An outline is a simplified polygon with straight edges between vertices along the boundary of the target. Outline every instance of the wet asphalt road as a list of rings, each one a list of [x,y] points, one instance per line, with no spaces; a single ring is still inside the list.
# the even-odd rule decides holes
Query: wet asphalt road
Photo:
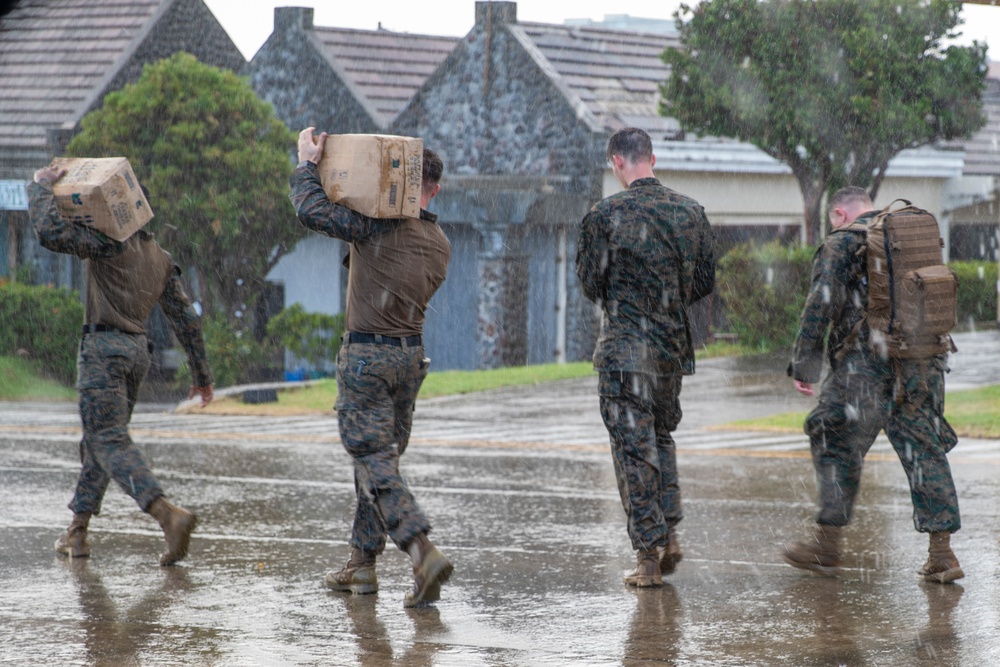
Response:
[[[142,445],[169,495],[202,517],[189,559],[173,569],[156,566],[162,544],[157,525],[116,488],[109,491],[102,515],[92,521],[93,558],[68,561],[52,552],[52,544],[69,521],[68,502],[77,471],[78,418],[72,405],[0,404],[0,664],[31,665],[479,665],[1000,665],[1000,441],[962,440],[951,457],[965,525],[952,541],[967,576],[952,586],[925,585],[913,574],[925,558],[926,538],[913,530],[905,475],[883,438],[868,457],[857,513],[846,539],[847,571],[837,581],[815,577],[782,564],[780,545],[803,535],[812,521],[814,486],[805,436],[714,430],[713,426],[732,419],[810,407],[768,363],[750,364],[719,360],[700,364],[698,375],[684,381],[685,418],[677,435],[686,516],[680,530],[685,559],[661,590],[626,590],[620,576],[633,563],[592,379],[421,402],[403,471],[435,527],[432,535],[457,570],[436,607],[404,611],[401,598],[410,584],[409,560],[391,546],[379,562],[380,593],[355,598],[325,591],[322,574],[346,561],[353,495],[350,461],[338,443],[333,417],[270,419],[176,415],[145,405],[133,419],[133,436]],[[1000,382],[1000,334],[992,332],[960,339],[950,387]]]

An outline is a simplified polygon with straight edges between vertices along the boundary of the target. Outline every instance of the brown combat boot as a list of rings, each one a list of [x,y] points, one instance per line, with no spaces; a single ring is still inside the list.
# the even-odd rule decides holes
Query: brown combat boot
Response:
[[[66,532],[54,544],[55,551],[71,558],[90,557],[90,547],[87,538],[87,533],[91,512],[83,512],[75,513],[72,521]]]
[[[376,572],[376,556],[368,554],[356,548],[352,548],[351,555],[346,565],[339,571],[330,571],[324,578],[325,585],[331,590],[356,594],[369,594],[378,592],[378,586]]]
[[[662,577],[659,562],[660,557],[658,549],[649,550],[639,550],[637,557],[637,564],[636,569],[626,574],[624,578],[624,583],[629,586],[644,587],[655,587],[662,586]]]
[[[417,606],[423,603],[436,601],[440,599],[440,589],[442,584],[447,581],[453,571],[453,566],[443,554],[430,542],[425,532],[414,538],[406,549],[413,561],[414,587],[404,598],[404,607],[408,608]]]
[[[841,562],[840,543],[843,527],[817,524],[812,538],[806,540],[785,545],[783,557],[787,563],[797,568],[810,570],[826,576],[839,576]]]
[[[167,545],[167,549],[160,557],[160,566],[169,566],[181,560],[187,555],[192,533],[197,524],[197,518],[191,511],[172,505],[164,497],[160,496],[149,505],[147,513],[155,518],[163,530]]]
[[[658,548],[660,575],[669,575],[674,572],[678,563],[682,560],[683,556],[675,530],[671,527],[668,533],[666,546]]]
[[[951,582],[965,576],[957,558],[950,548],[950,532],[936,532],[929,534],[928,560],[918,572],[925,581],[942,584]]]

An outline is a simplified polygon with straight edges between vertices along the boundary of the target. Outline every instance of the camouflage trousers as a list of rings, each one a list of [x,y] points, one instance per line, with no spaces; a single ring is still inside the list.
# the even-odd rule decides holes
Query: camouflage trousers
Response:
[[[338,397],[336,406],[341,441],[354,462],[354,477],[357,502],[350,545],[368,554],[379,554],[384,550],[387,534],[401,550],[417,535],[428,532],[431,527],[399,473],[400,457],[407,447],[416,397],[428,371],[429,360],[425,359],[423,346],[400,348],[387,345],[354,343],[342,345],[338,358]]]
[[[80,444],[82,466],[74,496],[68,507],[74,512],[99,513],[104,495],[112,478],[144,510],[164,492],[149,469],[142,454],[130,438],[128,427],[141,384],[150,366],[150,359],[145,336],[113,332],[86,333],[82,338],[78,358],[78,377],[79,407],[83,429],[83,438]]]
[[[957,436],[944,417],[944,383],[945,357],[891,362],[891,367],[880,369],[861,359],[849,357],[824,379],[818,405],[807,417],[804,429],[810,440],[819,494],[818,523],[837,526],[847,525],[851,519],[860,481],[864,458],[883,427],[902,464],[910,485],[914,526],[918,532],[956,532],[961,526],[956,492],[946,454],[957,444]]]
[[[658,376],[635,372],[602,371],[599,376],[600,411],[609,432],[617,482],[622,502],[627,518],[627,528],[634,550],[646,550],[665,545],[668,531],[683,519],[676,461],[676,448],[671,433],[677,428],[682,416],[679,399],[682,382],[682,375]]]

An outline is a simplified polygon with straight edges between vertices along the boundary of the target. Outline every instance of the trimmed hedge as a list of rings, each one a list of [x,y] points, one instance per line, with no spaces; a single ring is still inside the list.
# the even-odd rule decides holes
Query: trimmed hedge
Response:
[[[0,320],[5,323],[0,329],[0,356],[25,356],[41,367],[42,371],[67,384],[74,383],[76,376],[76,361],[80,338],[80,332],[84,317],[84,309],[77,292],[43,286],[35,286],[9,282],[0,282]]]
[[[748,243],[735,246],[720,260],[717,275],[717,290],[724,303],[725,313],[731,332],[737,334],[740,344],[759,353],[791,348],[797,335],[798,322],[810,284],[812,259],[816,249],[809,247],[790,247],[776,241],[761,245]]]
[[[963,327],[970,323],[983,322],[997,322],[998,263],[989,261],[958,261],[948,264],[959,279],[958,300],[958,326]]]

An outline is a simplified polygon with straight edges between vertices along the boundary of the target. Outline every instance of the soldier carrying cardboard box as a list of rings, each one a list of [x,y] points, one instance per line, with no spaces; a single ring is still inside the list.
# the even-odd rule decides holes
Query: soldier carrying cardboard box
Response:
[[[320,167],[329,164],[326,153],[345,143],[323,133],[315,140],[312,127],[300,132],[298,143],[299,164],[290,178],[290,197],[301,223],[307,228],[350,243],[350,261],[344,336],[337,363],[338,396],[336,405],[341,441],[354,462],[357,505],[351,537],[351,557],[343,569],[326,574],[325,585],[334,590],[355,593],[375,593],[378,588],[375,570],[376,557],[384,550],[387,536],[413,560],[414,588],[403,599],[407,608],[439,599],[441,584],[448,579],[454,567],[427,537],[431,527],[399,473],[399,460],[409,441],[414,403],[431,361],[424,356],[422,330],[427,303],[445,279],[451,248],[434,215],[423,210],[438,192],[444,164],[436,154],[420,146],[421,160],[411,163],[404,158],[395,166],[392,154],[378,150],[379,138],[355,135],[357,145],[370,144],[366,154],[390,170],[407,164],[410,177],[420,173],[419,207],[415,217],[395,213],[391,219],[371,217],[332,200],[321,179]],[[372,195],[392,189],[380,187],[381,170],[373,170]],[[358,161],[347,161],[345,170]]]
[[[36,172],[28,190],[31,220],[41,245],[54,252],[71,254],[84,259],[86,287],[85,321],[78,359],[79,405],[84,434],[80,446],[82,467],[70,508],[75,514],[70,526],[55,544],[56,551],[72,558],[91,555],[87,534],[90,518],[100,513],[102,499],[112,479],[162,526],[167,545],[159,564],[169,566],[185,557],[197,519],[194,513],[171,504],[128,433],[128,424],[150,361],[144,324],[155,303],[159,303],[188,355],[194,379],[191,395],[200,394],[203,407],[213,399],[213,379],[207,362],[200,320],[182,286],[179,267],[142,226],[152,217],[143,192],[126,160],[115,157],[114,169],[102,171],[108,164],[99,160],[58,160]]]

